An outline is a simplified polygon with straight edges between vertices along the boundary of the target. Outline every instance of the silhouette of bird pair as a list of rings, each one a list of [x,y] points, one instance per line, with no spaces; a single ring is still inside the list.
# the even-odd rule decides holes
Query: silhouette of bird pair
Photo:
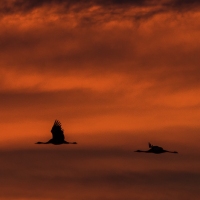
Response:
[[[69,142],[65,141],[64,130],[62,129],[60,121],[56,120],[55,121],[51,130],[52,136],[53,136],[52,139],[48,140],[50,141],[44,142],[38,142],[35,144],[52,144],[56,145],[65,144],[78,144],[75,142]]]
[[[50,143],[55,145],[66,144],[78,144],[75,142],[69,142],[65,141],[64,130],[62,129],[60,121],[56,120],[55,121],[51,130],[51,131],[53,138],[46,142],[38,142],[35,144],[50,144]],[[149,150],[137,150],[134,152],[139,152],[150,153],[159,154],[168,152],[169,153],[179,153],[176,151],[170,151],[166,150],[161,147],[152,145],[153,144],[149,143]]]
[[[176,151],[170,151],[166,150],[161,147],[152,145],[153,144],[149,143],[149,150],[137,150],[134,152],[139,152],[150,153],[159,154],[168,152],[169,153],[179,153]]]

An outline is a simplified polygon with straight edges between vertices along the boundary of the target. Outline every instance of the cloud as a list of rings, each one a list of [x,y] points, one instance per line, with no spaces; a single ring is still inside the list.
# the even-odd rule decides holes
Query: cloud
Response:
[[[143,6],[151,4],[152,1],[146,0],[123,0],[125,1],[119,0],[107,0],[109,1],[101,0],[91,0],[87,1],[81,0],[42,0],[41,1],[37,0],[33,1],[34,0],[26,0],[28,1],[22,0],[17,0],[11,1],[7,0],[9,1],[2,1],[0,5],[1,5],[1,11],[6,13],[23,12],[28,12],[41,7],[50,5],[51,6],[57,6],[61,5],[65,7],[64,8],[68,9],[73,6],[75,5],[76,6],[80,5],[81,7],[88,6],[92,6],[96,5],[103,6],[116,6],[114,5],[121,6]]]
[[[1,198],[26,198],[35,199],[39,198],[48,199],[55,199],[59,198],[63,199],[67,197],[79,199],[107,198],[112,199],[129,199],[137,197],[141,199],[155,199],[155,195],[161,199],[165,199],[167,195],[176,196],[176,199],[180,199],[183,195],[186,197],[192,196],[195,200],[198,198],[198,184],[200,175],[198,170],[191,171],[182,165],[185,161],[185,157],[181,162],[180,156],[176,155],[176,159],[171,158],[174,156],[167,156],[149,155],[142,159],[139,155],[126,150],[115,148],[116,149],[104,148],[99,149],[95,148],[84,149],[77,147],[57,148],[51,147],[54,149],[26,150],[4,151],[0,153],[2,163],[0,170],[2,174],[0,182],[1,189],[0,194]],[[191,160],[193,164],[198,165],[197,160]]]
[[[140,27],[137,27],[133,24],[118,24],[117,22],[111,27],[95,25],[87,28],[81,27],[74,28],[65,26],[62,21],[54,23],[50,26],[42,22],[38,24],[31,21],[31,26],[27,28],[21,27],[17,27],[18,21],[13,25],[7,25],[7,28],[1,32],[1,37],[2,43],[1,48],[1,66],[7,70],[14,69],[22,73],[29,71],[35,71],[39,73],[56,73],[67,74],[71,71],[86,73],[89,71],[97,73],[124,72],[144,79],[152,77],[152,79],[157,78],[158,81],[170,81],[173,79],[181,79],[176,82],[178,87],[182,85],[184,80],[188,84],[198,84],[197,75],[199,70],[198,65],[199,44],[198,37],[198,28],[193,20],[195,15],[189,19],[185,16],[174,21],[167,17],[158,17],[146,22],[142,23]],[[187,28],[188,26],[192,26],[196,27],[194,31]],[[185,26],[181,23],[187,19]],[[179,27],[174,30],[173,26]],[[168,25],[164,23],[168,20]],[[153,25],[158,22],[158,26]]]
[[[101,116],[112,114],[119,106],[120,99],[123,98],[122,92],[118,91],[114,92],[111,91],[103,92],[80,88],[81,89],[73,89],[57,91],[51,91],[47,92],[43,91],[39,92],[27,90],[21,91],[0,92],[2,97],[0,101],[0,106],[2,111],[0,115],[1,121],[8,122],[22,122],[28,120],[43,120],[41,119],[51,120],[57,118],[62,118],[71,121],[72,125],[74,120],[86,119],[89,118],[96,119],[96,117]],[[80,126],[83,126],[84,120],[80,122]],[[12,125],[10,128],[12,129]]]
[[[165,1],[158,3],[154,1],[77,1],[32,1],[8,1],[1,4],[1,8],[10,14],[5,14],[0,21],[1,28],[0,35],[1,95],[1,107],[3,111],[0,116],[3,121],[37,118],[51,119],[58,115],[66,119],[78,119],[82,118],[86,125],[91,124],[99,128],[105,127],[109,129],[111,127],[129,129],[142,128],[145,120],[145,125],[149,127],[174,125],[188,123],[186,125],[197,124],[199,104],[196,96],[199,92],[199,62],[198,57],[199,53],[199,27],[198,22],[199,16],[198,12],[182,13],[176,12],[173,4]],[[193,115],[187,113],[190,109],[194,111]],[[115,121],[119,122],[117,127]]]
[[[119,9],[124,11],[124,9],[137,8],[147,8],[146,12],[140,11],[135,13],[135,19],[138,19],[151,17],[161,12],[161,13],[170,12],[176,10],[184,11],[196,9],[199,4],[198,0],[191,0],[193,1],[185,0],[184,1],[178,0],[166,0],[161,1],[143,0],[93,0],[86,1],[80,0],[49,0],[51,1],[45,0],[40,0],[42,1],[36,0],[37,1],[29,0],[9,0],[7,1],[5,0],[0,2],[0,13],[3,15],[7,15],[19,13],[23,14],[27,14],[32,11],[40,9],[47,8],[51,10],[57,10],[58,13],[67,13],[72,11],[76,13],[85,10],[90,9],[90,15],[93,8],[96,7],[95,10],[96,12],[100,6],[104,12],[103,12],[106,16],[106,11],[110,11],[114,15],[117,10]],[[131,15],[134,16],[134,14]]]
[[[200,5],[200,2],[197,0],[190,0],[192,1],[188,0],[169,0],[168,2],[164,3],[165,6],[171,8],[175,10],[181,11],[184,12],[182,11],[187,11],[198,10]]]
[[[198,200],[198,193],[199,171],[193,168],[199,169],[198,153],[192,154],[199,148],[195,142],[199,136],[199,129],[194,130],[187,127],[199,127],[199,68],[199,14],[199,1],[183,1],[107,0],[76,1],[52,0],[13,0],[15,1],[0,1],[1,25],[0,36],[0,85],[1,131],[7,135],[2,136],[1,145],[3,149],[8,142],[14,150],[0,152],[2,163],[0,170],[2,175],[0,196],[4,198],[61,199],[96,199],[139,199],[143,200],[160,199],[191,199]],[[77,142],[83,145],[75,150],[73,146],[66,149],[42,149],[50,147],[39,147],[38,151],[33,150],[15,151],[18,147],[32,148],[29,144],[41,139],[49,139],[50,133],[49,128],[55,118],[59,118],[66,128],[67,137],[75,141],[80,136]],[[168,157],[168,155],[157,157],[133,154],[134,150],[142,146],[146,140],[151,140],[153,144],[179,144],[174,150],[182,152],[176,157]],[[106,148],[105,146],[122,146],[130,149],[114,148]],[[95,148],[83,148],[89,144],[94,144]],[[131,137],[126,135],[124,131],[128,131]]]

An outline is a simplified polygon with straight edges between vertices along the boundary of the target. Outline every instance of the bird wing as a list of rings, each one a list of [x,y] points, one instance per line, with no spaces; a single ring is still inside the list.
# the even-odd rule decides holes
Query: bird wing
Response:
[[[51,130],[52,136],[53,136],[53,140],[61,141],[64,140],[64,130],[62,129],[60,121],[56,120],[55,121]]]
[[[150,149],[151,148],[154,146],[150,143],[148,143]]]

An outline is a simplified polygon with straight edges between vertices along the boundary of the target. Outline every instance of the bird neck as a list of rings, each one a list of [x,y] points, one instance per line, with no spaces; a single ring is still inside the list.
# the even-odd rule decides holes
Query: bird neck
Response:
[[[36,142],[38,143],[34,143],[37,144],[47,144],[44,142]]]
[[[149,151],[142,150],[138,150],[134,152],[140,152],[149,153]]]

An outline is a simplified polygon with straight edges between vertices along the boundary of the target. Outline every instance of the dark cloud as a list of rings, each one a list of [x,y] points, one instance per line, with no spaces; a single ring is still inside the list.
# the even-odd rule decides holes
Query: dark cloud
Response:
[[[195,9],[199,9],[200,3],[198,0],[169,0],[169,2],[163,4],[165,5],[165,6],[170,8],[173,9],[181,11],[189,11]]]
[[[145,0],[90,0],[89,1],[83,0],[34,0],[19,0],[9,1],[3,0],[0,4],[0,13],[4,15],[10,14],[21,13],[27,13],[39,8],[47,7],[50,8],[56,8],[60,11],[57,13],[68,12],[72,10],[75,12],[79,12],[84,9],[89,8],[93,6],[101,6],[109,11],[117,9],[134,7],[138,8],[142,7],[146,7],[153,8],[155,11],[150,10],[145,14],[141,12],[140,18],[145,17],[150,17],[161,12],[168,12],[174,9],[183,10],[189,10],[195,8],[199,5],[199,1],[195,0],[190,1],[188,0],[173,0],[163,1],[157,2],[159,1]],[[139,13],[136,14],[136,20]]]
[[[22,66],[27,65],[26,69],[30,68],[31,66],[36,69],[48,69],[46,70],[55,69],[79,69],[89,68],[94,64],[98,64],[100,58],[101,64],[112,63],[114,59],[122,62],[128,57],[132,56],[131,52],[132,46],[129,39],[130,36],[124,38],[125,31],[117,30],[120,32],[112,31],[104,31],[100,32],[89,27],[85,30],[81,28],[81,32],[65,27],[60,26],[56,24],[53,24],[51,29],[48,25],[44,27],[38,26],[30,27],[30,29],[25,31],[17,28],[18,27],[13,28],[9,27],[1,33],[1,45],[0,49],[4,52],[1,56],[1,62],[7,62],[6,66]],[[130,53],[123,54],[124,49],[130,50]]]
[[[1,188],[0,195],[3,199],[10,198],[21,198],[32,199],[36,198],[51,199],[64,199],[68,197],[76,199],[108,199],[116,199],[121,200],[125,198],[132,199],[137,197],[143,200],[151,199],[155,199],[155,195],[161,199],[167,199],[169,195],[175,196],[179,200],[184,195],[185,199],[192,196],[194,200],[198,199],[198,188],[200,177],[200,173],[196,170],[191,171],[186,166],[182,167],[185,157],[182,161],[178,154],[174,160],[172,156],[149,155],[142,159],[138,155],[129,151],[118,148],[113,149],[107,148],[94,148],[66,147],[48,148],[35,146],[34,148],[41,148],[37,150],[0,151],[0,156],[2,163],[0,169],[1,178],[0,183]],[[199,162],[194,160],[190,160],[198,170]]]
[[[19,92],[13,91],[0,93],[1,96],[0,105],[2,111],[0,117],[2,121],[18,121],[31,118],[40,119],[38,118],[54,119],[57,115],[66,117],[66,112],[69,119],[84,118],[87,116],[94,116],[109,113],[116,112],[114,111],[117,106],[117,102],[119,102],[121,98],[122,92],[113,92],[109,91],[105,92],[101,92],[93,91],[89,89],[73,89],[69,90],[57,91],[43,92],[45,91],[37,92],[25,90],[24,92],[20,91]]]
[[[17,0],[11,1],[7,0],[9,1],[2,1],[0,5],[1,5],[1,12],[10,13],[23,11],[21,12],[27,12],[40,7],[47,5],[53,6],[60,5],[64,6],[66,8],[70,8],[71,6],[78,5],[76,6],[81,5],[83,8],[85,4],[86,5],[90,6],[93,5],[99,5],[104,6],[108,5],[113,6],[118,5],[120,6],[127,5],[142,6],[151,4],[152,1],[146,0],[107,0],[109,1],[101,0],[88,0],[90,1],[84,0],[26,0]]]
[[[26,105],[29,106],[35,106],[40,104],[41,103],[42,105],[49,104],[56,104],[60,101],[60,104],[64,104],[67,106],[71,106],[76,105],[77,107],[79,103],[81,105],[83,106],[95,104],[96,101],[99,101],[100,105],[102,103],[107,103],[111,104],[115,101],[118,101],[117,96],[121,94],[122,93],[107,91],[109,92],[99,92],[88,89],[70,89],[72,90],[54,91],[47,92],[43,91],[39,92],[25,90],[24,92],[20,91],[1,92],[1,102],[0,104],[6,106],[14,106],[18,105],[18,107],[22,107]],[[15,99],[15,102],[13,102],[13,99]]]
[[[136,128],[138,118],[142,128],[144,121],[150,124],[153,118],[157,121],[153,126],[160,124],[175,123],[176,119],[185,117],[180,123],[195,123],[199,106],[196,92],[186,93],[190,90],[198,91],[199,85],[199,30],[198,17],[195,12],[188,14],[172,12],[166,12],[178,8],[178,0],[167,4],[144,1],[90,1],[89,5],[86,1],[49,1],[11,1],[15,3],[6,3],[0,3],[3,12],[20,14],[2,18],[0,22],[2,28],[0,32],[0,62],[2,74],[0,75],[1,89],[1,121],[19,121],[25,119],[51,119],[58,115],[68,119],[85,119],[99,116],[112,115],[113,119],[115,114],[119,114],[118,121],[126,127],[127,120],[131,127]],[[168,107],[176,109],[180,107],[175,98],[169,98],[169,106],[166,102],[168,95],[183,92],[180,102],[190,94],[191,98],[180,108],[196,110],[193,114],[189,115],[186,110],[179,115]],[[101,76],[103,84],[105,75],[111,80],[107,85],[109,89],[104,92],[97,92],[94,86],[99,80],[94,79]],[[70,85],[71,90],[62,87],[63,82],[58,81],[60,77],[67,80],[70,73],[77,77],[74,84]],[[93,79],[88,87],[78,84],[78,90],[76,84],[79,80],[79,76],[86,80],[92,75]],[[43,87],[42,83],[47,84],[52,82],[58,83],[57,91],[46,92],[46,90],[55,90],[50,87]],[[27,80],[26,74],[44,78],[30,86],[33,79]],[[115,84],[112,74],[116,74],[122,78],[121,82]],[[94,5],[102,5],[99,7],[91,7]],[[37,12],[29,12],[37,8]],[[186,0],[182,7],[186,6]],[[25,81],[21,81],[24,75]],[[104,121],[101,118],[102,127]],[[88,90],[83,88],[92,88]]]
[[[74,6],[82,8],[82,9],[85,8],[95,5],[100,5],[104,6],[109,5],[111,6],[116,5],[131,5],[140,6],[145,5],[147,1],[145,0],[124,0],[126,1],[116,0],[103,1],[101,0],[88,0],[90,1],[81,0],[40,0],[42,1],[38,0],[15,0],[13,1],[4,1],[0,3],[0,9],[1,13],[10,14],[16,13],[19,12],[24,12],[26,13],[38,8],[40,8],[44,6],[62,6],[65,10],[66,11],[70,9]]]
[[[40,0],[42,1],[36,0],[37,1],[31,0],[26,1],[24,0],[15,0],[13,1],[2,1],[0,4],[0,10],[2,14],[11,14],[23,12],[28,12],[33,10],[39,7],[41,7],[47,4],[49,4],[62,3],[67,2],[63,0],[59,1],[49,0],[51,1],[45,0]]]
[[[55,24],[51,27],[47,26],[37,28],[37,26],[31,27],[26,31],[9,27],[1,33],[1,42],[0,51],[1,49],[0,61],[1,65],[6,67],[9,70],[15,69],[22,72],[30,70],[46,73],[57,72],[63,74],[67,74],[70,70],[79,71],[85,71],[110,72],[123,72],[137,75],[142,79],[151,74],[153,79],[155,77],[154,73],[164,80],[170,76],[178,79],[182,81],[186,80],[189,85],[194,83],[198,85],[197,74],[199,73],[198,62],[199,48],[197,39],[189,41],[183,38],[182,32],[186,31],[187,36],[193,33],[184,29],[176,29],[182,39],[171,37],[174,33],[173,28],[161,23],[153,29],[151,34],[143,36],[140,35],[141,30],[131,26],[131,28],[115,28],[107,30],[98,31],[98,26],[90,27],[87,30],[82,28],[72,29]],[[181,25],[183,19],[177,22],[177,27]],[[156,72],[157,68],[160,73]],[[196,32],[199,32],[197,27]],[[166,46],[166,40],[168,41]]]

